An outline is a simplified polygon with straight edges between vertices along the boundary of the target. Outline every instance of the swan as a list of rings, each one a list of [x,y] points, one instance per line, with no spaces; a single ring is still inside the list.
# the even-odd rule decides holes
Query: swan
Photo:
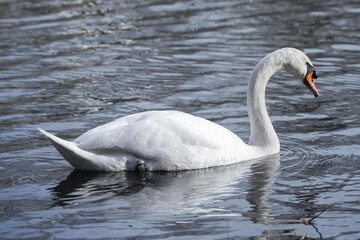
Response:
[[[280,153],[280,143],[267,112],[265,104],[265,88],[270,77],[278,71],[284,69],[303,82],[316,98],[319,94],[313,79],[318,78],[315,69],[309,58],[300,50],[293,48],[282,48],[267,55],[257,64],[253,70],[248,83],[247,98],[248,112],[250,124],[250,134],[249,143],[247,144],[231,131],[211,121],[179,111],[148,111],[125,116],[106,124],[99,126],[84,133],[72,142],[64,140],[40,128],[37,129],[50,139],[55,148],[73,167],[80,170],[101,171],[174,171],[198,169],[226,165]]]

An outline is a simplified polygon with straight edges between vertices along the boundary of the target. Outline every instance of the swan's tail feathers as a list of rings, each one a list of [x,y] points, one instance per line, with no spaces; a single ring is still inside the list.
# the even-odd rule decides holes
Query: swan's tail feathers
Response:
[[[112,167],[105,163],[110,159],[101,159],[101,157],[94,154],[90,152],[84,150],[78,147],[76,143],[70,142],[62,139],[40,128],[37,128],[40,132],[50,139],[53,145],[64,158],[75,168],[80,170],[101,171],[107,171],[112,170],[107,168]]]

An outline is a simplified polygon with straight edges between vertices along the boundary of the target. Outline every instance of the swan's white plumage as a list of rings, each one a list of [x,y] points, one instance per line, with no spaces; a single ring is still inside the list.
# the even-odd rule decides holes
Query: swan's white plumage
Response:
[[[41,129],[38,129],[48,137],[56,148],[68,162],[76,168],[84,170],[107,171],[133,170],[140,164],[150,171],[162,170],[169,171],[196,169],[225,165],[273,154],[278,153],[280,147],[278,139],[267,113],[265,105],[265,89],[268,79],[277,71],[284,67],[295,75],[303,77],[306,72],[305,62],[311,62],[301,51],[290,48],[286,48],[274,52],[266,56],[255,68],[250,78],[248,93],[248,104],[251,129],[250,144],[246,144],[237,136],[226,128],[202,118],[178,111],[151,111],[129,115],[93,129],[83,134],[72,142],[65,141]]]
[[[203,168],[228,164],[238,162],[240,157],[248,159],[256,157],[250,146],[247,152],[239,152],[239,148],[249,147],[243,141],[232,132],[225,128],[208,120],[177,111],[150,111],[126,116],[88,131],[70,143],[56,137],[50,138],[52,142],[69,149],[81,156],[86,153],[96,156],[105,156],[116,159],[115,162],[122,162],[123,164],[111,164],[108,169],[100,166],[101,170],[109,171],[114,170],[119,170],[134,169],[137,164],[144,163],[148,170],[164,170],[168,171]],[[85,170],[97,170],[88,165]],[[52,136],[43,130],[41,130],[45,135]],[[57,147],[60,153],[64,155],[62,151]],[[72,156],[63,156],[67,159]],[[85,152],[75,151],[79,149]],[[72,164],[76,164],[76,159]]]

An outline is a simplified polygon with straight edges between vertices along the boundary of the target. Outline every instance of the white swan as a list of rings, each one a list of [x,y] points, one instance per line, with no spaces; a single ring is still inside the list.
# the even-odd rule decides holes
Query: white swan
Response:
[[[142,171],[171,171],[197,169],[231,164],[242,161],[279,153],[280,147],[279,141],[267,112],[265,104],[265,91],[266,85],[271,76],[280,69],[284,69],[303,81],[313,94],[317,97],[318,93],[313,81],[317,76],[314,68],[309,58],[302,51],[292,48],[284,48],[273,52],[264,57],[256,66],[251,74],[248,86],[247,99],[251,132],[249,144],[244,143],[237,135],[225,128],[208,120],[185,113],[176,111],[149,111],[126,116],[101,126],[95,128],[83,134],[72,142],[63,140],[41,129],[38,129],[50,139],[52,143],[59,152],[71,165],[80,170],[109,171],[133,170]]]

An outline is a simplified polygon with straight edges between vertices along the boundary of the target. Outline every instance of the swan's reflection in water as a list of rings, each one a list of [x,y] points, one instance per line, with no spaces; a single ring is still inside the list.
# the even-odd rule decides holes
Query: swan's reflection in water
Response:
[[[127,212],[128,216],[139,214],[144,215],[162,215],[188,213],[199,214],[203,213],[213,215],[232,215],[245,216],[256,222],[265,221],[270,211],[267,200],[268,195],[279,165],[279,155],[240,163],[233,165],[192,171],[174,172],[147,172],[143,174],[131,172],[114,172],[108,173],[73,171],[67,178],[51,189],[53,193],[53,207],[62,207],[75,204],[83,204],[84,209],[92,204],[110,205],[114,211],[114,201],[116,206],[122,213]],[[221,201],[225,204],[230,199],[234,204],[222,207]]]
[[[270,208],[268,204],[268,197],[272,185],[275,180],[276,174],[280,163],[278,155],[276,155],[255,163],[250,167],[251,174],[249,177],[249,186],[247,191],[246,200],[251,204],[251,209],[249,212],[249,217],[255,222],[261,222],[265,221],[270,213]]]

